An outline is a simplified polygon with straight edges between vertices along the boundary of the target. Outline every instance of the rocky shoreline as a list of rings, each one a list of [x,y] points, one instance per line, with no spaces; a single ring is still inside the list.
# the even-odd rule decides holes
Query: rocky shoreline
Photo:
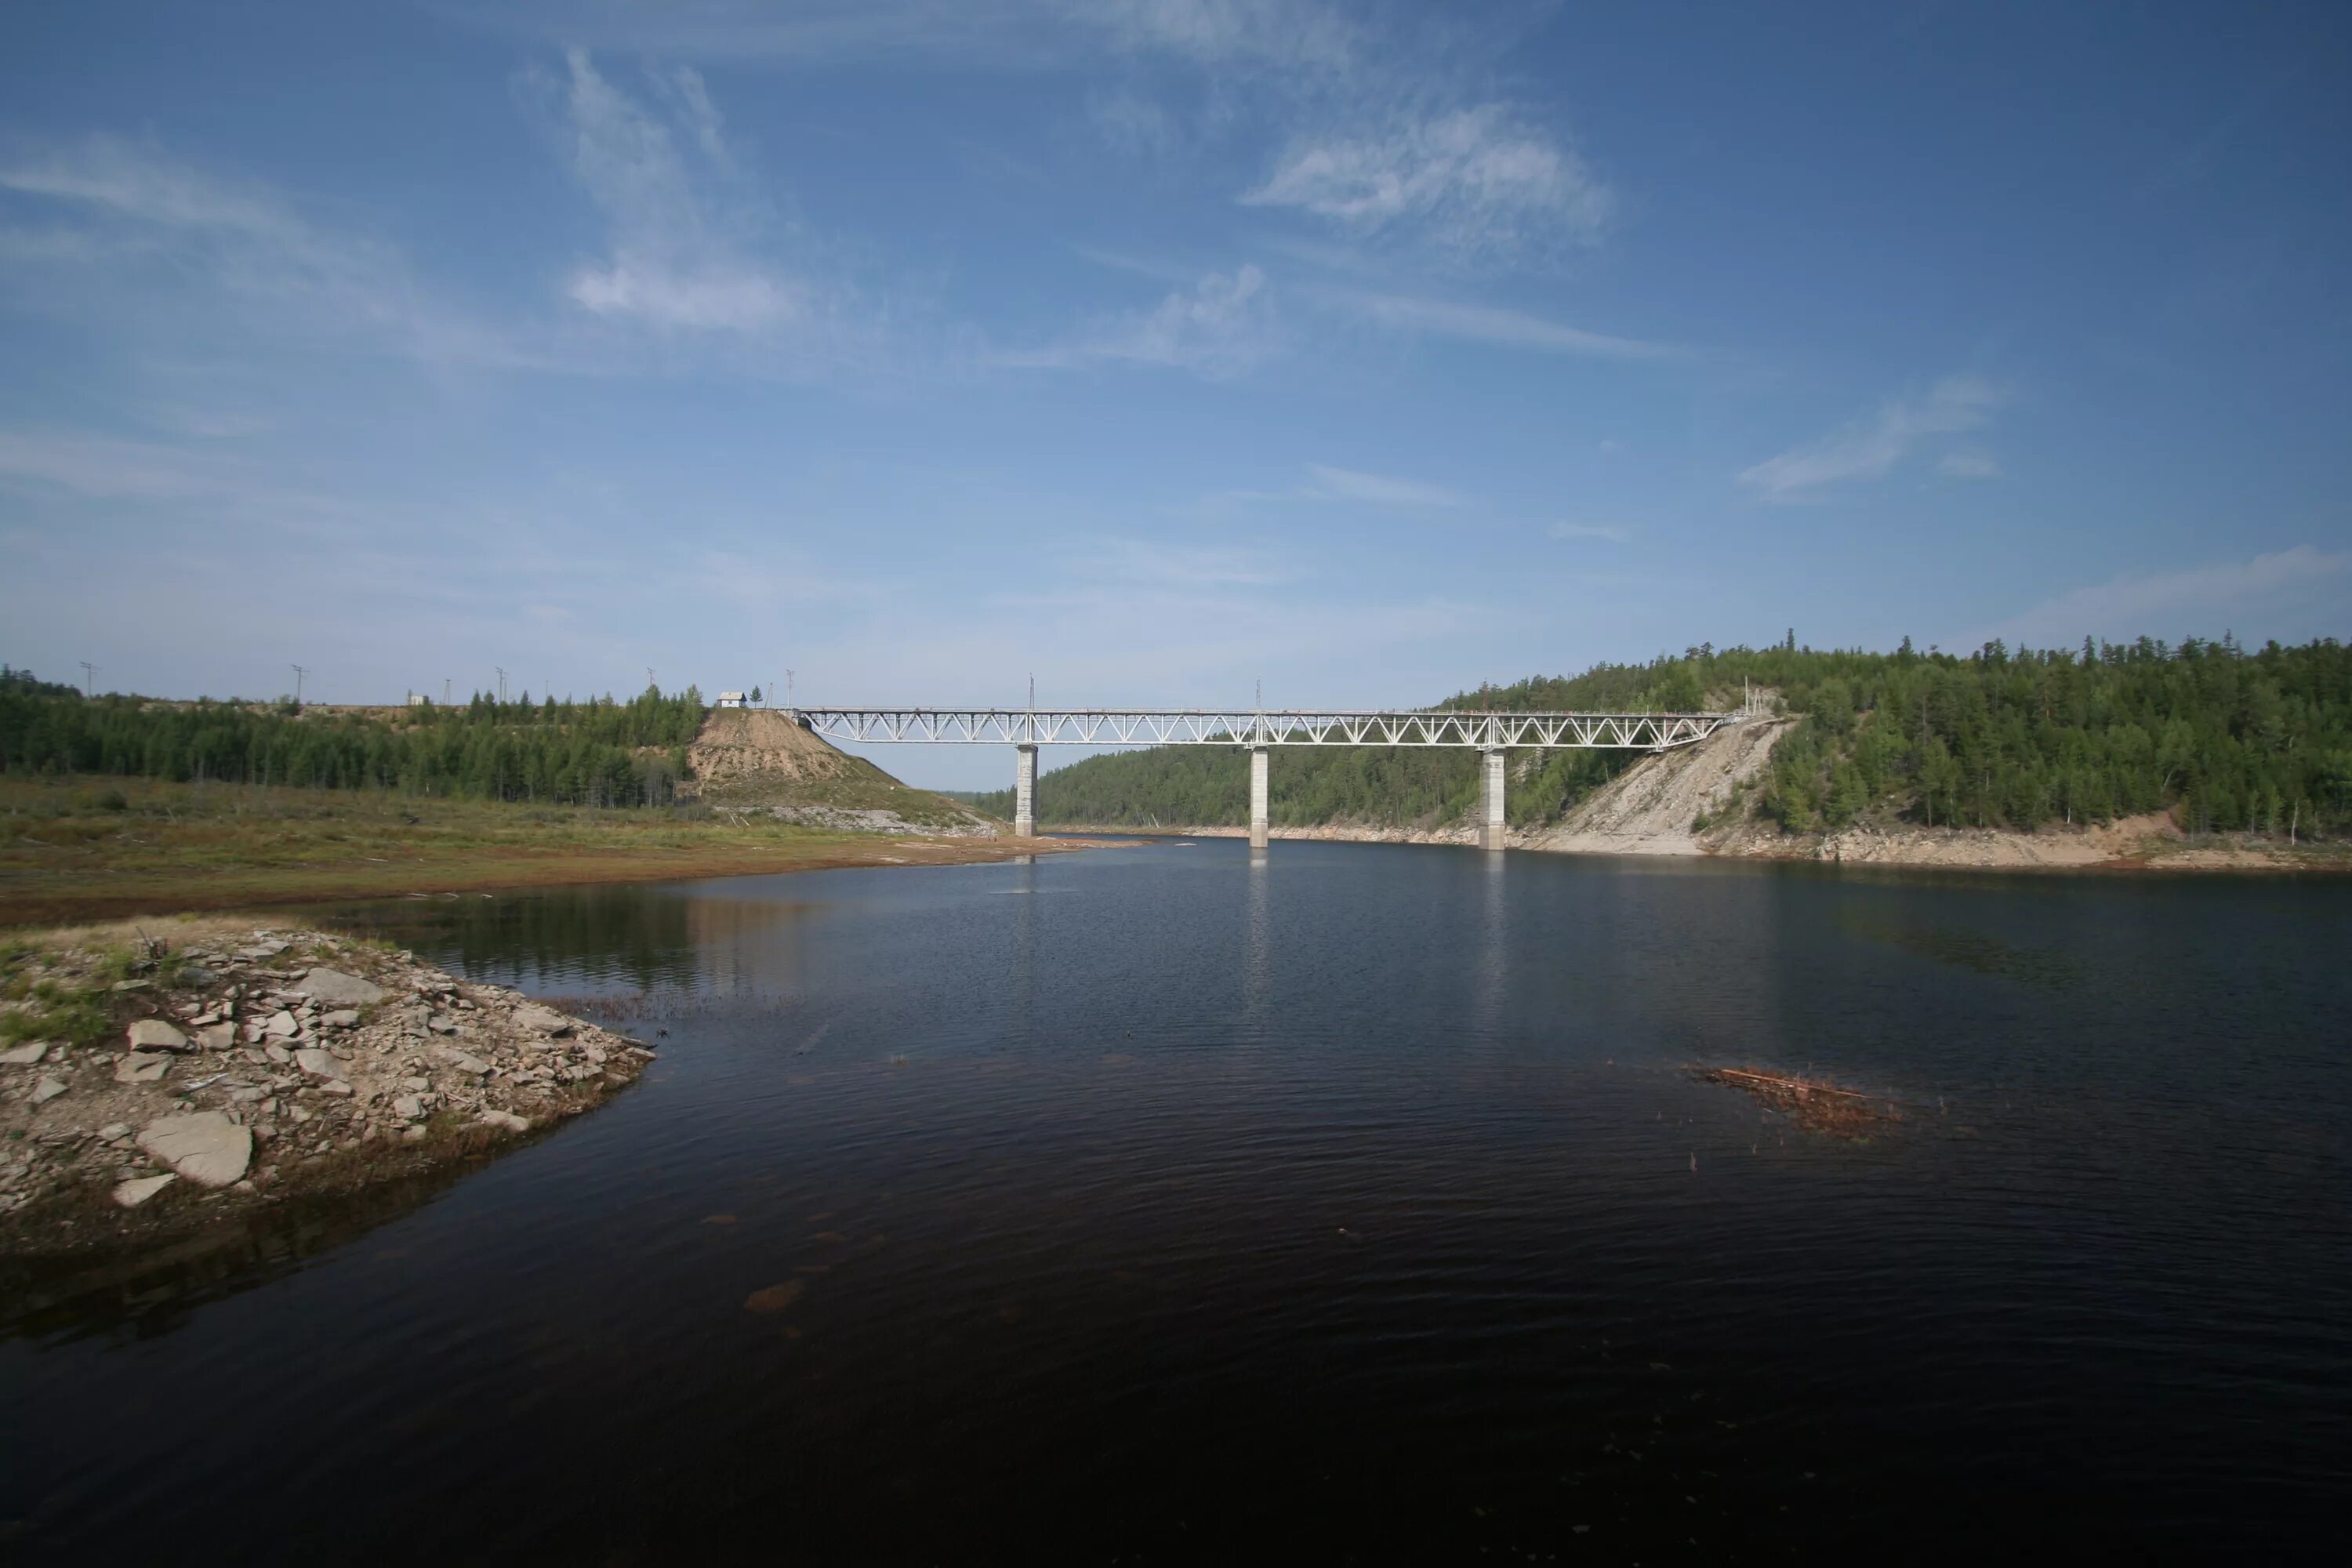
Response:
[[[11,1044],[0,1053],[0,1256],[70,1255],[173,1237],[308,1194],[352,1191],[464,1161],[598,1104],[636,1079],[655,1054],[641,1043],[549,1008],[505,988],[464,981],[403,952],[312,930],[213,930],[181,949],[142,936],[129,948],[68,937],[13,951],[0,1015]]]

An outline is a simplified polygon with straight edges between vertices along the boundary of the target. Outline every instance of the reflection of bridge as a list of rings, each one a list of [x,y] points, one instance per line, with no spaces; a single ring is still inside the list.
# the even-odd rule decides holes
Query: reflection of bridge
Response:
[[[790,717],[816,734],[852,743],[1010,743],[1016,747],[1014,832],[1033,837],[1036,750],[1039,744],[1248,746],[1252,752],[1250,843],[1263,848],[1268,837],[1268,759],[1272,746],[1406,746],[1477,750],[1482,755],[1482,845],[1500,849],[1504,832],[1504,752],[1508,748],[1605,748],[1657,752],[1695,742],[1747,716],[1742,713],[1493,712],[1455,710],[1000,710],[860,707],[793,709]]]

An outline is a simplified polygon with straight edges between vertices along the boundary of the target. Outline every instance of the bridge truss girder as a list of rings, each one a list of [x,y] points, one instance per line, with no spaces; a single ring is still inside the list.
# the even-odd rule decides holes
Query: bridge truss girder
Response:
[[[791,709],[794,720],[821,737],[853,743],[971,743],[1012,744],[1439,747],[1492,751],[1508,748],[1664,750],[1696,742],[1744,716],[1737,713],[1486,712],[1408,710],[1022,710],[849,707]]]

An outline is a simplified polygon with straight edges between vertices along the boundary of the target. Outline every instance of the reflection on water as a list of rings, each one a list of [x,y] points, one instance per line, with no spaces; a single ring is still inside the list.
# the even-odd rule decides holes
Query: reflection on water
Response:
[[[972,867],[830,873],[376,907],[365,918],[432,958],[551,994],[595,994],[666,1034],[661,1061],[621,1100],[404,1208],[192,1262],[186,1278],[45,1309],[0,1347],[14,1426],[40,1435],[0,1469],[0,1521],[47,1553],[113,1561],[182,1547],[190,1518],[268,1518],[267,1555],[349,1556],[356,1508],[399,1497],[402,1554],[661,1561],[784,1552],[824,1561],[1170,1558],[1688,1560],[2055,1541],[2112,1555],[2301,1549],[2336,1529],[2352,1432],[2352,1077],[2343,1058],[2348,889],[2336,884],[1909,879],[1790,868],[1588,860],[1452,849],[1220,841]],[[1903,1100],[1906,1121],[1864,1146],[1804,1136],[1744,1097],[1687,1079],[1694,1060],[1814,1070]],[[142,1419],[162,1389],[206,1425]]]

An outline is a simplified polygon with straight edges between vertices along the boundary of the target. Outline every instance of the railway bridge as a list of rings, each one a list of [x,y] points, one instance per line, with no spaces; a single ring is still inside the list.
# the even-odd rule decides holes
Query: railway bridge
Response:
[[[1051,743],[1100,747],[1183,745],[1247,747],[1251,754],[1250,845],[1263,848],[1269,840],[1268,782],[1271,750],[1289,746],[1391,746],[1475,750],[1482,757],[1480,844],[1490,849],[1503,847],[1505,826],[1505,751],[1513,748],[1663,751],[1691,744],[1750,716],[1746,713],[1507,712],[1442,710],[1305,710],[1152,709],[978,709],[860,706],[787,709],[793,721],[827,740],[858,744],[910,743],[1011,744],[1016,751],[1014,829],[1021,837],[1034,837],[1037,748]]]

